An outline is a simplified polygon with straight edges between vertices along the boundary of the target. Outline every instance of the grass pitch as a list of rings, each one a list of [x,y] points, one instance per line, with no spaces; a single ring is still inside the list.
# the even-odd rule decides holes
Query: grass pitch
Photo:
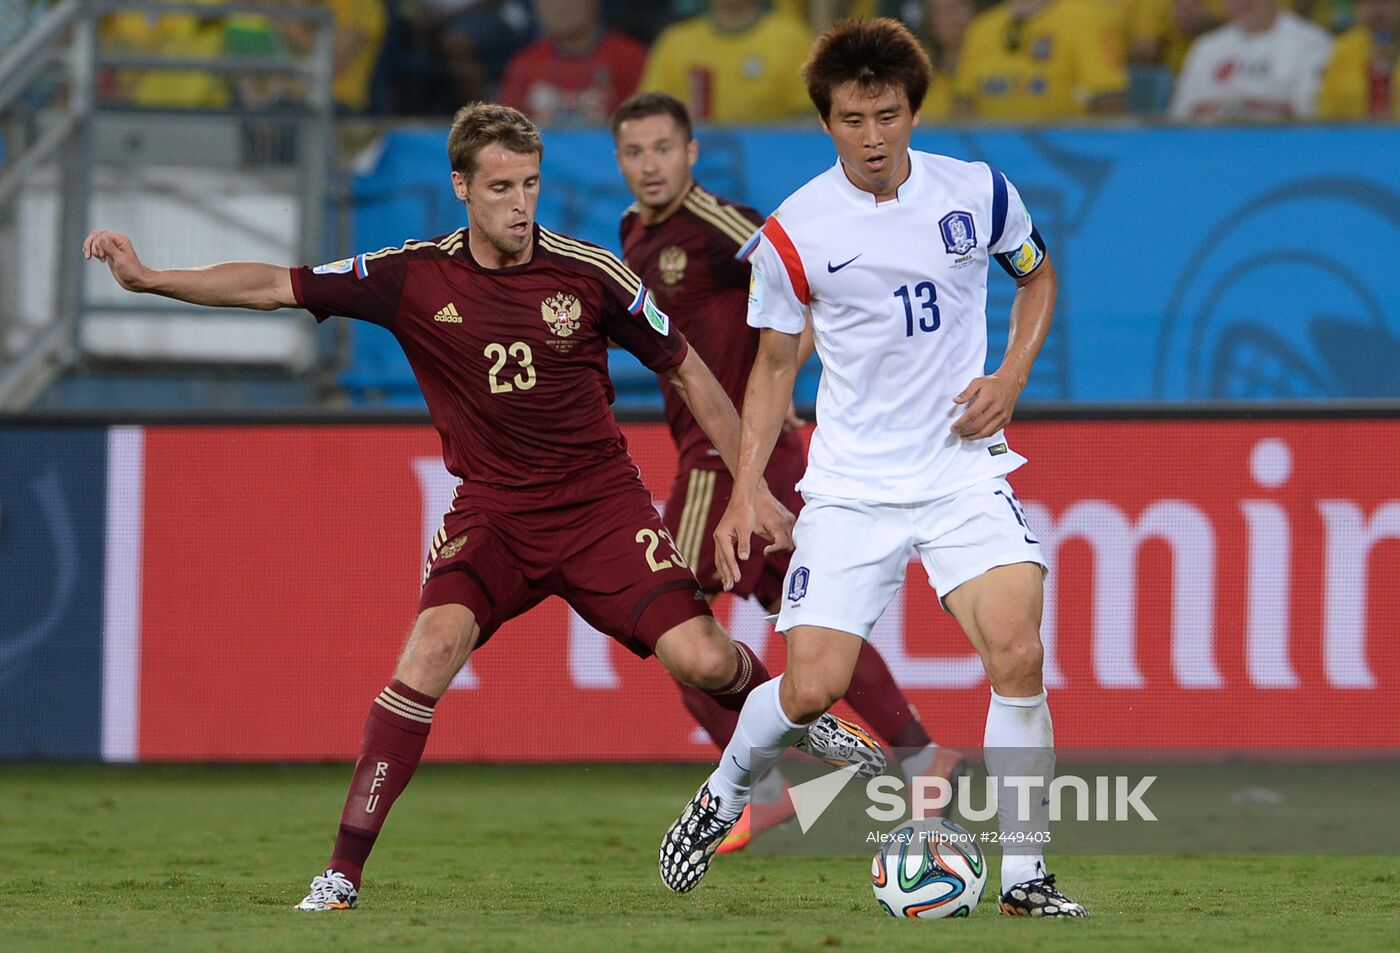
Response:
[[[703,775],[701,767],[552,766],[548,767],[424,766],[396,807],[370,865],[359,911],[337,914],[298,914],[291,909],[326,856],[349,777],[347,766],[134,766],[0,766],[0,947],[7,951],[392,951],[706,951],[961,951],[1346,950],[1400,950],[1400,857],[1060,857],[1054,863],[1063,885],[1094,913],[1086,922],[1030,922],[995,916],[992,884],[981,908],[966,921],[900,922],[881,914],[871,896],[866,858],[720,857],[701,888],[682,898],[668,893],[656,875],[656,849],[660,835]]]

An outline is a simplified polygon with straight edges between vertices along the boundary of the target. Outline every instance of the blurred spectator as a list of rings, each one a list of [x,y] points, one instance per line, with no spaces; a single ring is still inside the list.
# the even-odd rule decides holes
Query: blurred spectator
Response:
[[[1226,0],[1229,23],[1200,37],[1191,47],[1179,76],[1170,111],[1174,119],[1204,121],[1272,121],[1307,118],[1313,115],[1321,77],[1331,51],[1332,39],[1324,29],[1292,12],[1280,9],[1277,0]]]
[[[250,13],[234,13],[227,16],[224,22],[224,55],[248,58],[277,55],[288,51],[288,45],[283,36],[286,22]],[[292,81],[285,76],[250,74],[234,74],[229,77],[235,100],[243,106],[260,107],[278,101]],[[272,6],[277,0],[248,0],[256,6]]]
[[[1136,63],[1168,66],[1173,73],[1179,70],[1192,43],[1200,36],[1223,25],[1227,17],[1224,0],[1134,0],[1129,26],[1130,44],[1129,59]]]
[[[1357,25],[1336,40],[1330,61],[1324,73],[1318,104],[1318,116],[1325,119],[1400,119],[1400,0],[1357,0],[1353,9]]]
[[[1292,4],[1285,4],[1302,16],[1311,19],[1322,27],[1335,34],[1347,31],[1359,21],[1357,9],[1361,4],[1361,0],[1293,0]]]
[[[99,30],[99,42],[106,51],[171,58],[212,60],[224,56],[225,26],[222,18],[188,13],[150,14],[144,11],[130,10],[107,15],[102,19]],[[122,69],[104,80],[105,93],[117,101],[136,106],[170,108],[226,108],[232,101],[232,87],[228,76],[205,70]],[[208,5],[220,0],[192,0],[196,3]]]
[[[1098,10],[1109,39],[1116,45],[1116,56],[1119,61],[1126,61],[1129,52],[1131,23],[1138,0],[1100,0],[1094,5]]]
[[[977,16],[969,26],[959,63],[954,93],[972,116],[981,119],[1040,121],[1119,113],[1125,108],[1127,77],[1121,54],[1122,39],[1095,0],[1006,0]]]
[[[389,16],[385,0],[312,0],[311,6],[319,5],[331,10],[334,33],[334,57],[333,98],[337,106],[344,112],[363,112],[369,107],[371,82],[383,46]],[[314,43],[314,25],[304,20],[285,20],[283,30],[289,44],[299,56],[309,53]]]
[[[639,89],[669,93],[686,104],[696,122],[744,123],[787,119],[806,115],[811,107],[799,72],[812,41],[806,26],[789,15],[767,9],[757,0],[712,0],[710,14],[683,21],[663,31],[651,51]]]
[[[423,88],[424,101],[407,104],[415,114],[444,111],[449,115],[464,102],[493,99],[510,57],[534,38],[535,29],[529,3],[524,0],[410,0],[414,5],[408,16],[418,40],[431,62],[445,68],[451,89]]]
[[[814,34],[824,31],[840,19],[851,17],[874,17],[881,13],[882,3],[878,0],[776,0],[772,5],[777,11],[806,24]]]
[[[638,2],[634,0],[602,0],[602,19],[607,26],[625,33],[649,46],[665,27],[686,15],[676,11],[672,2]]]
[[[508,62],[498,100],[519,109],[541,125],[604,125],[618,105],[635,91],[645,65],[647,53],[644,45],[620,33],[604,29],[599,14],[599,0],[534,0],[535,14],[544,36],[521,50]]]
[[[965,36],[976,11],[973,0],[923,0],[919,17],[917,35],[929,56],[933,67],[931,83],[921,110],[922,118],[927,121],[945,121],[958,115],[955,105],[954,84],[960,55]]]

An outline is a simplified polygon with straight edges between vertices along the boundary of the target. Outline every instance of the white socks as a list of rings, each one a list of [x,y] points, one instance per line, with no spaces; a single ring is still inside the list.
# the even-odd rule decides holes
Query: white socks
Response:
[[[1004,845],[1001,873],[1002,892],[1019,883],[1045,876],[1042,844],[1049,831],[1048,792],[1054,773],[1053,726],[1044,691],[1033,697],[1007,698],[992,691],[984,735],[985,760],[989,774],[1002,778],[1033,777],[1040,783],[1028,789],[1002,784],[998,789],[998,818],[1001,831],[1008,836]],[[1028,801],[1029,813],[1020,820],[1019,801]]]
[[[809,726],[796,724],[789,720],[781,708],[779,692],[782,675],[753,689],[743,706],[735,732],[722,754],[720,763],[708,780],[710,791],[721,799],[720,815],[728,819],[738,817],[749,800],[753,780],[762,776],[790,746],[802,738]]]
[[[901,768],[905,778],[911,781],[916,778],[927,776],[937,757],[938,747],[936,743],[930,742],[929,744],[901,760]]]

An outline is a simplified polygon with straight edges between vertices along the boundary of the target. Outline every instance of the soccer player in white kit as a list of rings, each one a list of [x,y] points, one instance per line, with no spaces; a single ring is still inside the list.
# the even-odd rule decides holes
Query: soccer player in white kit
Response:
[[[904,582],[908,560],[917,552],[939,596],[980,655],[992,689],[984,740],[990,775],[1038,777],[1047,786],[1054,770],[1053,731],[1042,680],[1041,617],[1045,561],[1005,475],[1025,462],[1002,434],[1050,326],[1057,286],[1053,266],[1014,185],[992,167],[908,148],[930,77],[929,60],[905,26],[891,19],[845,20],[818,38],[802,74],[839,161],[786,199],[754,240],[748,320],[762,333],[743,408],[741,461],[728,508],[716,531],[717,560],[726,588],[736,579],[754,530],[764,530],[754,505],[761,475],[781,427],[798,368],[798,339],[809,314],[823,367],[807,470],[799,485],[804,497],[777,627],[787,635],[788,669],[749,696],[721,762],[665,836],[659,853],[662,879],[678,893],[694,888],[749,798],[750,785],[845,692],[862,642]],[[1000,908],[1013,916],[1085,916],[1085,908],[1062,895],[1040,854],[1049,819],[1038,787],[1027,799],[1003,788],[999,812],[1004,841]],[[986,279],[993,259],[1017,281],[1008,348],[999,369],[986,375]]]

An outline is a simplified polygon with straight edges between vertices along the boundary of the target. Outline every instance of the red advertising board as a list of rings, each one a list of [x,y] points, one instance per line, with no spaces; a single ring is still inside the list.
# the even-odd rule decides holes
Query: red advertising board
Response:
[[[1400,422],[1359,420],[1017,423],[1014,444],[1033,462],[1011,478],[1052,563],[1046,606],[1047,674],[1058,745],[1081,747],[1400,747]],[[388,678],[413,615],[424,550],[452,490],[431,427],[375,426],[156,427],[145,430],[136,755],[143,760],[353,758],[366,708]],[[479,653],[439,705],[427,757],[446,760],[712,760],[659,664],[638,660],[583,624],[556,598],[509,624]],[[907,585],[873,635],[938,741],[979,745],[988,696],[976,659],[937,601],[916,561]],[[657,500],[664,500],[676,458],[663,425],[626,427],[634,455]],[[782,669],[783,649],[755,607],[724,600],[716,609],[735,634],[761,649],[774,671]]]

